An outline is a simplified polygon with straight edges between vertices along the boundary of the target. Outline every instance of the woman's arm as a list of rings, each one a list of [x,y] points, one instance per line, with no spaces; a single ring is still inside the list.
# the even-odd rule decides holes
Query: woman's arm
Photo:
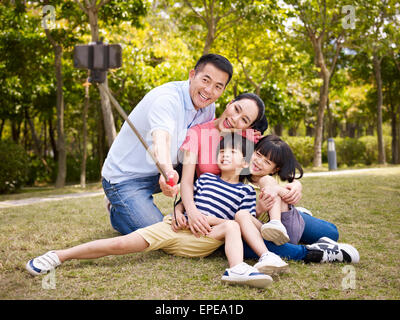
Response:
[[[211,230],[210,224],[208,222],[205,215],[202,214],[196,207],[194,202],[193,183],[195,173],[195,169],[197,161],[197,155],[194,153],[185,150],[183,165],[181,181],[180,190],[181,188],[181,195],[182,201],[186,211],[188,218],[189,227],[193,234],[197,235],[199,234],[203,235],[207,235]]]
[[[298,180],[294,180],[294,181],[286,185],[285,187],[288,191],[288,193],[282,197],[282,200],[289,204],[294,205],[295,205],[301,200],[302,196],[302,185],[300,181]]]

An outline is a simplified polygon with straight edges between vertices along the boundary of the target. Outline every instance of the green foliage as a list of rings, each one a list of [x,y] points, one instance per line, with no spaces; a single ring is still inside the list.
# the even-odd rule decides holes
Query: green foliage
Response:
[[[297,160],[303,167],[307,167],[311,165],[312,165],[313,159],[313,153],[314,139],[315,138],[306,136],[307,137],[293,137],[287,136],[289,137],[284,137],[283,139],[291,148]]]
[[[0,193],[11,193],[16,191],[24,185],[28,178],[28,168],[29,158],[26,152],[23,147],[11,141],[0,141]]]

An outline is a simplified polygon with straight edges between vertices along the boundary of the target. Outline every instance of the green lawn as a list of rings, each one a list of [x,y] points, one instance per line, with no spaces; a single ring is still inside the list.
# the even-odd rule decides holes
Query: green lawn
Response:
[[[107,257],[96,260],[72,261],[66,263],[54,272],[55,289],[43,289],[42,277],[32,277],[23,269],[27,260],[51,249],[58,249],[96,239],[118,235],[111,227],[100,196],[90,198],[65,200],[4,209],[0,209],[0,299],[262,299],[400,299],[400,167],[396,166],[377,172],[328,177],[308,177],[302,179],[304,195],[300,205],[309,208],[315,216],[333,222],[338,226],[341,241],[353,244],[360,252],[361,262],[349,269],[346,264],[306,264],[290,261],[290,273],[274,278],[274,283],[267,289],[228,286],[221,283],[220,278],[228,263],[221,251],[203,259],[191,259],[170,256],[162,252],[142,253],[123,256]],[[173,201],[157,194],[156,201],[165,213],[170,213]],[[352,273],[356,282],[347,281]]]

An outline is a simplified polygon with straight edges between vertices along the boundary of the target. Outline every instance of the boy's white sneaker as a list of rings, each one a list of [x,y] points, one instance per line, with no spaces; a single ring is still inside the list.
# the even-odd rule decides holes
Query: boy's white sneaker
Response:
[[[30,274],[35,275],[46,274],[60,265],[61,265],[61,263],[57,255],[54,251],[49,251],[49,252],[28,261],[26,265],[26,269]]]
[[[274,244],[278,245],[282,245],[288,242],[290,239],[287,233],[287,231],[284,225],[278,220],[272,220],[267,223],[263,224],[261,228],[261,233],[263,238],[268,241],[272,241]]]
[[[243,262],[233,267],[226,269],[221,279],[224,282],[230,285],[246,285],[259,288],[264,288],[270,285],[274,280],[268,275],[261,273],[255,268]]]
[[[271,275],[283,272],[287,272],[290,266],[277,255],[274,253],[269,251],[269,252],[264,253],[259,259],[259,260],[254,266],[259,272]]]

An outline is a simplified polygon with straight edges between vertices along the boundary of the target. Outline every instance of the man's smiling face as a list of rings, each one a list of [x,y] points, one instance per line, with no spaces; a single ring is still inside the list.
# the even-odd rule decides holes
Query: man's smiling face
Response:
[[[219,69],[210,63],[206,63],[201,70],[195,71],[194,69],[190,71],[189,76],[190,83],[189,90],[190,95],[194,106],[196,110],[203,108],[209,105],[217,100],[222,94],[228,81],[229,75],[225,72]]]

